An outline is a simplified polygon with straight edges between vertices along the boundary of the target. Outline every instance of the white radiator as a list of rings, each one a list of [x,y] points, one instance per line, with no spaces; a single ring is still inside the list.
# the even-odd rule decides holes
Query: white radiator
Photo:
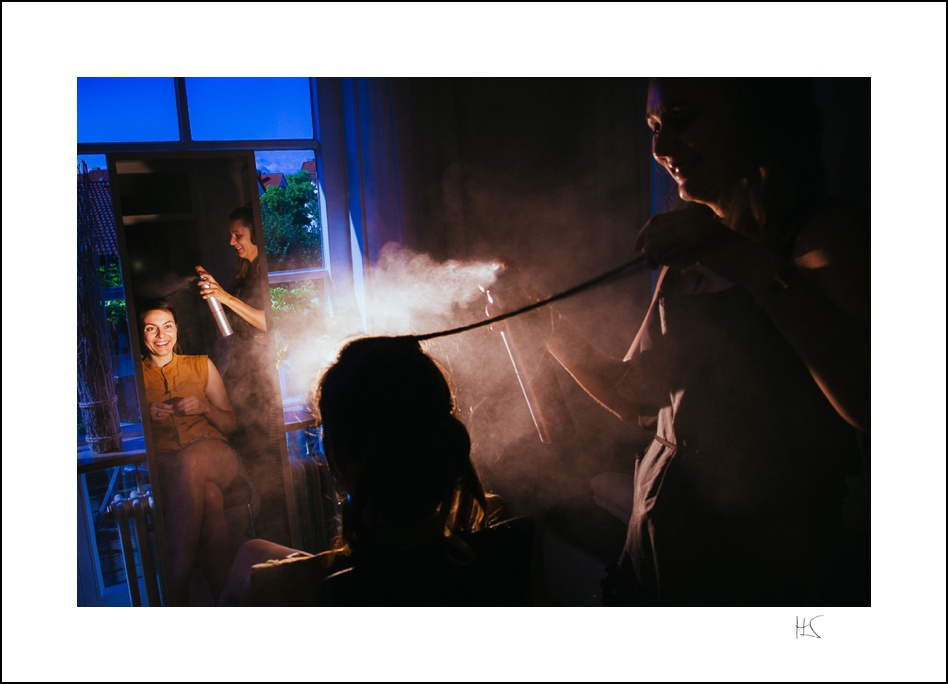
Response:
[[[161,606],[157,569],[152,550],[152,538],[154,501],[150,491],[145,490],[144,494],[137,490],[132,490],[127,498],[123,498],[121,494],[117,494],[105,509],[104,513],[118,525],[127,583],[132,606],[143,606],[135,560],[135,547],[137,547],[149,606]]]

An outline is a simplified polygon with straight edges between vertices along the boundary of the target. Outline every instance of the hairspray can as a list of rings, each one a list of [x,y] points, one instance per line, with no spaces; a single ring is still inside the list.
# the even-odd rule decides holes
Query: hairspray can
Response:
[[[222,337],[230,336],[233,332],[222,306],[217,298],[212,296],[207,298],[207,301],[220,333]],[[205,288],[209,287],[209,283],[202,283],[201,287]]]

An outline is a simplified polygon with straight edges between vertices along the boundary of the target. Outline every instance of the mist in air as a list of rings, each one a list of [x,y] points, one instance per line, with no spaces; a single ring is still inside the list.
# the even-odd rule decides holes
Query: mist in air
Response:
[[[488,302],[481,288],[492,284],[497,261],[513,261],[540,294],[554,294],[631,260],[634,236],[648,215],[645,188],[649,182],[647,129],[642,122],[644,85],[621,80],[476,79],[463,82],[433,79],[408,83],[414,101],[410,156],[424,166],[417,184],[421,214],[405,213],[401,242],[412,249],[387,244],[364,268],[365,292],[363,315],[343,318],[350,307],[334,306],[335,316],[308,321],[303,352],[291,360],[296,385],[309,386],[346,340],[357,335],[426,334],[483,320]],[[459,414],[471,434],[475,461],[486,485],[528,513],[568,497],[588,493],[590,477],[609,469],[631,472],[635,448],[648,442],[636,424],[623,423],[592,400],[559,365],[543,356],[550,320],[541,315],[518,318],[514,326],[529,367],[546,378],[535,399],[552,407],[566,407],[573,429],[542,443],[499,329],[485,327],[424,342],[423,347],[445,368],[455,386]],[[623,357],[649,302],[649,274],[644,271],[557,303],[556,308],[606,354]],[[642,150],[636,131],[646,138]],[[410,201],[393,208],[414,207]]]
[[[472,436],[473,458],[488,488],[506,497],[517,511],[527,512],[583,491],[590,477],[598,472],[597,459],[584,457],[611,450],[622,425],[610,415],[605,422],[615,421],[615,433],[600,429],[605,410],[592,402],[545,350],[545,343],[552,331],[550,309],[541,309],[539,313],[423,342],[423,348],[442,365],[455,389],[459,415]],[[307,318],[296,330],[278,330],[278,334],[298,340],[297,348],[283,370],[292,374],[291,382],[304,393],[311,391],[321,374],[348,340],[361,336],[422,335],[475,323],[488,319],[486,290],[496,283],[497,260],[439,260],[392,243],[382,248],[379,260],[366,271],[365,330],[360,316],[346,320],[328,315]],[[521,386],[503,333],[516,342],[528,386]],[[534,413],[539,409],[556,428],[541,439]],[[534,393],[529,406],[524,392],[532,386]],[[527,301],[512,301],[511,310]]]

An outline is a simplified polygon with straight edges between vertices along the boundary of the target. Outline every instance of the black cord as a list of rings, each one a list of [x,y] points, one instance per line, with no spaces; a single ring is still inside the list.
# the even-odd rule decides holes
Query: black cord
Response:
[[[489,325],[529,312],[573,295],[579,292],[604,282],[631,268],[640,265],[645,259],[645,255],[640,255],[628,262],[587,281],[537,302],[525,306],[510,312],[498,315],[479,322],[451,329],[420,335],[410,336],[419,341],[428,340],[458,334]]]

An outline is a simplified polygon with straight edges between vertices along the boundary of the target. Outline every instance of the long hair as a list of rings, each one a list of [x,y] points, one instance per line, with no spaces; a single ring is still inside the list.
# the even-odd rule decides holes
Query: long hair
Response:
[[[175,310],[165,299],[152,299],[142,303],[138,310],[137,318],[138,322],[138,331],[141,354],[141,360],[146,360],[150,355],[145,345],[144,338],[144,318],[149,312],[159,310],[170,314],[177,327],[177,315]],[[176,354],[181,354],[180,344],[177,339],[172,351]]]
[[[437,514],[447,532],[473,531],[485,526],[486,498],[483,486],[470,458],[471,442],[466,427],[457,419],[454,394],[441,367],[422,350],[418,341],[408,337],[369,337],[350,341],[318,382],[314,402],[323,433],[327,459],[338,482],[350,487],[351,513],[343,522],[343,535],[354,551],[369,545],[373,534],[373,522],[382,516],[405,522],[421,520]]]

